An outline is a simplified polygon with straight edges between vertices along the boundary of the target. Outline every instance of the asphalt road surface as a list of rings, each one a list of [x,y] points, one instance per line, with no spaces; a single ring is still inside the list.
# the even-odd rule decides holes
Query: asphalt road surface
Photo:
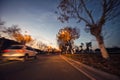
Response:
[[[25,62],[15,61],[13,62],[0,64],[0,80],[90,80],[89,78],[79,71],[72,66],[60,57],[60,55],[39,55],[38,58],[38,60],[33,60],[31,59]]]

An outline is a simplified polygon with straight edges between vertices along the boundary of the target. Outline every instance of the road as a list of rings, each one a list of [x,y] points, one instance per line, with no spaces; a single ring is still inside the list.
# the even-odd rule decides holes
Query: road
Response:
[[[20,61],[11,61],[3,63],[2,61],[0,64],[0,80],[120,80],[120,78],[116,76],[100,71],[83,64],[73,60],[60,55],[39,55],[37,60],[32,59],[32,58],[24,62]]]
[[[22,62],[18,61],[5,64],[0,64],[0,80],[89,80],[91,79],[86,76],[81,72],[76,69],[60,57],[60,55],[40,55],[39,57],[38,55],[38,60],[33,60],[31,59],[25,62]]]

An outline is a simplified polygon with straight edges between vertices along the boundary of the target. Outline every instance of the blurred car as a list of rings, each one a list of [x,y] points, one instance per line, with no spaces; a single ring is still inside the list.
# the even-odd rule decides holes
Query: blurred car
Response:
[[[25,46],[26,45],[13,45],[8,48],[4,50],[3,51],[3,55],[2,53],[3,60],[23,60],[24,61],[29,59],[27,58],[33,57],[35,60],[37,57],[37,53],[33,48]]]

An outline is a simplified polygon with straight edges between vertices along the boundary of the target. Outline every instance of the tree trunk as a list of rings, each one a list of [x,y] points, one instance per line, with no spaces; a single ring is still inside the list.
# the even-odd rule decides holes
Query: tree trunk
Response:
[[[110,58],[109,57],[109,55],[106,49],[104,44],[103,37],[99,35],[100,36],[96,36],[96,38],[98,42],[99,47],[101,52],[102,57],[106,59]]]

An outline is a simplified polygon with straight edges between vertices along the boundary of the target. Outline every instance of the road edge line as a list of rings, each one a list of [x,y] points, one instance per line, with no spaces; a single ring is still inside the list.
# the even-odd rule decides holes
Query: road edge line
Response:
[[[17,61],[13,62],[9,62],[0,64],[0,66],[11,64],[19,62]]]
[[[96,79],[87,73],[80,69],[76,66],[74,65],[70,62],[64,57],[61,55],[60,56],[60,57],[72,66],[80,72],[81,72],[87,77],[92,80],[96,80]]]
[[[110,74],[108,73],[97,69],[86,65],[77,61],[70,58],[64,57],[66,56],[61,55],[62,57],[67,58],[67,59],[72,61],[80,65],[81,65],[86,68],[92,71],[97,73],[102,76],[106,77],[107,75],[108,79],[113,80],[120,80],[120,77],[116,76],[117,75]]]

